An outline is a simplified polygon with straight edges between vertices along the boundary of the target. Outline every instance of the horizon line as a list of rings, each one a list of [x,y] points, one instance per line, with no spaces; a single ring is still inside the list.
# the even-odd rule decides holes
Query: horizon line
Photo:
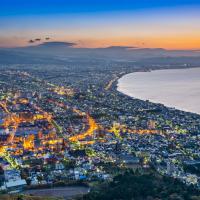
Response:
[[[45,41],[47,42],[37,43],[35,45],[31,45],[27,44],[28,45],[24,45],[8,46],[10,47],[4,46],[0,46],[0,49],[12,49],[19,48],[36,47],[42,45],[46,43],[62,43],[67,45],[68,44],[72,44],[71,46],[69,45],[68,48],[81,49],[103,49],[119,47],[119,48],[134,49],[160,49],[168,51],[200,51],[200,47],[198,48],[180,48],[176,47],[174,48],[156,47],[148,47],[142,46],[144,47],[131,45],[130,46],[124,45],[111,45],[113,44],[107,45],[102,45],[95,47],[89,46],[82,46],[77,43],[73,42],[63,41]]]

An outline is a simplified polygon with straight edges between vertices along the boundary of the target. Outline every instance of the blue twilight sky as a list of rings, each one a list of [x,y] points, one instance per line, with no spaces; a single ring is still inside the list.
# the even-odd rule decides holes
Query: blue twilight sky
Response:
[[[129,45],[149,47],[180,48],[200,48],[200,40],[199,36],[200,32],[200,0],[73,0],[0,0],[0,47],[7,47],[28,45],[27,41],[31,39],[49,37],[53,40],[76,42],[80,46],[86,46],[91,47],[115,45]]]
[[[37,15],[64,13],[78,13],[80,14],[84,12],[94,12],[117,11],[121,11],[128,10],[132,11],[140,9],[159,8],[174,6],[193,5],[200,5],[200,0],[0,0],[1,4],[0,9],[0,15],[6,15],[4,16],[15,15],[22,15],[39,14]]]

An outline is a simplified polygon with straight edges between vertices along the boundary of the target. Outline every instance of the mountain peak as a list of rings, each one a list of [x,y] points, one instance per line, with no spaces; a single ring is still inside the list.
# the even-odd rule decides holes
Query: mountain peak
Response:
[[[69,42],[68,42],[45,42],[37,46],[48,47],[72,47],[77,44]]]

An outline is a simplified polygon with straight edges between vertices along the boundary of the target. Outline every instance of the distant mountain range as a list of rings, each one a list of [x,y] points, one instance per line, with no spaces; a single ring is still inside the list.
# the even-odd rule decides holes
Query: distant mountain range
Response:
[[[75,43],[65,42],[47,42],[34,46],[23,47],[13,48],[0,48],[0,63],[38,63],[61,62],[66,62],[70,60],[100,60],[120,62],[135,62],[150,61],[155,63],[166,60],[178,60],[182,59],[186,63],[190,61],[200,62],[200,51],[194,50],[168,50],[160,48],[141,48],[126,46],[114,46],[103,48],[78,48]]]

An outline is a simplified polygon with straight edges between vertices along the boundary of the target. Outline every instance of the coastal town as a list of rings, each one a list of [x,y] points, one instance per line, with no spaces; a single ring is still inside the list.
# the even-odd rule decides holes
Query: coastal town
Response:
[[[200,22],[200,0],[47,0],[0,0],[0,200],[200,200]]]
[[[100,66],[79,68],[79,66],[66,66],[42,65],[38,71],[36,66],[15,65],[1,66],[0,81],[0,190],[11,193],[22,191],[27,188],[37,188],[37,186],[46,185],[61,186],[62,184],[110,180],[115,176],[116,170],[121,168],[142,169],[154,169],[157,173],[178,179],[186,185],[191,185],[200,190],[200,115],[165,107],[161,104],[157,104],[129,97],[117,91],[117,83],[119,78],[128,73],[142,70],[131,64],[119,64],[112,63],[104,67]],[[144,69],[149,71],[154,67]]]

